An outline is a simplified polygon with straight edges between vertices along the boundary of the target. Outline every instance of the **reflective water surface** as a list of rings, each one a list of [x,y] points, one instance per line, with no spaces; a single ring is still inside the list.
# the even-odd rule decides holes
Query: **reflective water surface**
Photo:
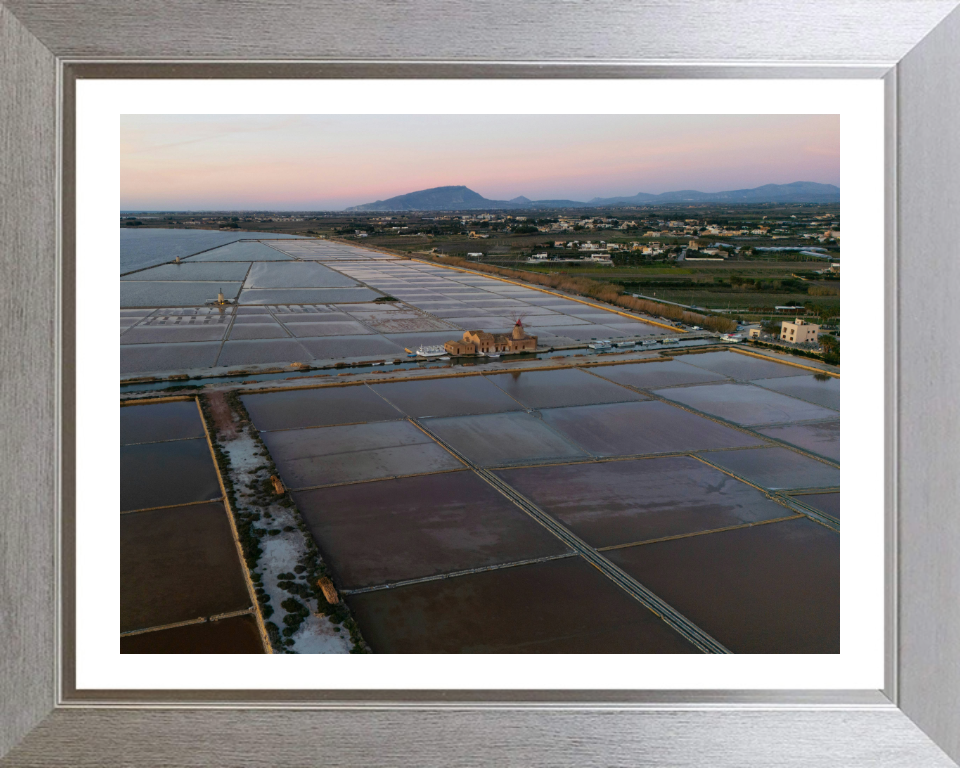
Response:
[[[704,458],[760,486],[771,490],[809,488],[820,488],[840,486],[840,472],[839,468],[799,454],[787,448],[768,448],[708,453],[704,454]]]
[[[840,518],[840,493],[825,493],[821,494],[805,494],[792,497],[804,504],[839,520]]]
[[[762,492],[692,458],[685,456],[504,470],[496,471],[499,476],[542,509],[554,516],[590,545],[600,547],[622,544],[790,516],[792,511],[766,497]]]
[[[803,424],[757,429],[760,433],[838,462],[840,461],[840,421],[833,421],[813,424]]]
[[[120,228],[120,272],[122,273],[174,260],[178,255],[181,259],[193,254],[244,238],[275,239],[286,239],[292,236],[268,233],[253,233],[241,231],[227,232],[208,230],[133,228]],[[259,246],[269,250],[268,246]]]
[[[521,410],[521,406],[491,382],[479,376],[470,376],[375,385],[373,389],[398,408],[413,417],[448,416]]]
[[[683,355],[681,359],[685,363],[739,380],[746,381],[757,379],[807,375],[810,371],[788,365],[733,352],[720,351],[698,354]]]
[[[282,431],[263,433],[262,437],[279,469],[283,482],[290,488],[301,488],[338,483],[347,483],[462,468],[463,464],[449,452],[408,421],[385,422]]]
[[[198,407],[194,400],[121,407],[120,412],[120,445],[204,437],[205,433]]]
[[[221,490],[206,439],[191,439],[170,442],[120,446],[121,510],[132,510],[183,504],[220,498]]]
[[[597,375],[615,382],[643,389],[653,389],[678,385],[695,384],[724,380],[724,376],[713,372],[699,369],[678,360],[668,360],[666,361],[652,361],[648,363],[638,363],[595,367],[590,370]]]
[[[642,402],[551,409],[541,411],[544,421],[592,453],[598,456],[609,456],[688,451],[758,445],[762,440],[659,401]]]
[[[836,416],[836,412],[801,400],[750,385],[724,383],[657,390],[655,394],[711,415],[745,426],[767,424],[774,424],[832,418]]]
[[[241,396],[242,401],[255,425],[261,430],[272,430],[364,422],[372,422],[402,418],[403,414],[369,388],[362,386],[355,386],[309,389]]]
[[[121,632],[157,626],[244,609],[251,604],[225,508],[219,502],[160,510],[127,513],[120,516],[120,574]]]
[[[464,471],[296,492],[294,498],[325,559],[331,565],[343,587],[356,588],[563,553],[566,546],[472,472]]]
[[[122,637],[120,641],[120,652],[142,654],[264,654],[263,647],[256,621],[251,615],[242,615],[221,620]]]
[[[757,380],[754,383],[760,386],[836,410],[840,411],[840,379],[820,374],[810,374],[810,375],[786,378]]]
[[[428,419],[422,421],[423,425],[450,446],[478,466],[498,466],[510,464],[579,458],[587,458],[588,454],[546,426],[541,420],[530,414],[522,412],[506,412],[508,413]]]
[[[564,406],[644,400],[645,396],[599,378],[579,369],[565,369],[552,371],[508,373],[488,376],[487,378],[511,396],[529,408],[547,408]]]

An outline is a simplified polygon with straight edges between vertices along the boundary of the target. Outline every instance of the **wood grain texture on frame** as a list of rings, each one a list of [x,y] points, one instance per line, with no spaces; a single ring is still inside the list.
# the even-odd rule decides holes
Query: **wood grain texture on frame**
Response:
[[[272,711],[96,710],[55,712],[0,764],[25,768],[118,768],[122,766],[187,766],[198,768],[241,765],[262,768],[317,765],[416,768],[448,768],[452,766],[515,766],[519,768],[630,766],[637,768],[838,768],[951,768],[952,762],[898,711],[762,711],[574,712],[518,711],[505,708],[483,711]]]
[[[789,0],[757,2],[738,0],[596,0],[592,1],[422,0],[415,2],[384,2],[377,0],[233,0],[227,3],[217,0],[87,0],[82,3],[7,0],[9,7],[44,45],[65,58],[144,59],[299,59],[369,61],[643,61],[720,63],[741,62],[878,63],[892,66],[957,5],[953,0]]]
[[[953,75],[960,67],[960,12],[925,37],[959,0],[656,0],[581,2],[393,3],[273,0],[224,3],[211,0],[89,0],[83,3],[12,0],[0,5],[0,243],[3,342],[0,346],[3,512],[0,546],[0,624],[6,641],[0,671],[0,766],[241,765],[314,764],[428,766],[453,765],[826,766],[945,768],[953,763],[923,732],[957,760],[960,748],[955,722],[960,698],[959,530],[956,514],[956,358],[937,354],[954,346],[948,312],[958,283],[949,231],[960,200],[960,94]],[[826,76],[877,77],[903,58],[887,88],[897,97],[896,193],[890,275],[900,276],[887,299],[898,299],[896,336],[905,340],[893,369],[900,468],[893,489],[900,508],[901,559],[892,627],[902,643],[887,667],[899,669],[899,686],[887,685],[893,704],[877,692],[768,692],[765,696],[736,692],[506,693],[499,697],[459,695],[351,696],[241,692],[233,696],[135,695],[122,701],[86,700],[69,685],[73,664],[65,658],[58,688],[55,590],[57,487],[57,75],[66,58],[93,76],[241,76],[607,77]],[[72,275],[72,230],[63,231],[64,281]],[[287,61],[279,65],[243,66],[243,59]],[[202,58],[220,63],[195,66],[183,60]],[[72,208],[71,189],[63,189],[62,205]],[[128,61],[127,70],[103,59]]]
[[[48,713],[55,701],[55,563],[57,499],[56,354],[57,289],[56,152],[56,69],[54,56],[39,43],[7,9],[0,5],[0,288],[0,403],[4,420],[0,433],[0,522],[0,625],[4,647],[0,659],[0,755],[6,751]]]
[[[960,220],[960,72],[957,55],[960,38],[960,12],[955,12],[897,66],[899,179],[898,210],[900,376],[899,423],[901,465],[899,474],[900,542],[900,635],[899,702],[903,710],[956,759],[960,759],[960,518],[957,512],[960,420],[957,398],[960,364],[951,315],[960,298],[960,265],[952,224]]]

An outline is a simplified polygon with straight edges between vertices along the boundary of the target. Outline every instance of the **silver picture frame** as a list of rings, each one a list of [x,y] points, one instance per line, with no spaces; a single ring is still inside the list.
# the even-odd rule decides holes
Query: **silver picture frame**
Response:
[[[956,512],[958,363],[952,321],[960,270],[953,226],[960,215],[960,0],[647,0],[587,2],[423,0],[415,4],[351,0],[266,0],[226,4],[212,0],[90,0],[82,3],[0,0],[0,368],[2,520],[0,532],[0,766],[298,765],[401,766],[757,766],[947,768],[960,759],[960,516]],[[456,78],[867,78],[884,80],[886,96],[886,414],[886,661],[884,689],[875,691],[82,691],[74,686],[73,638],[74,282],[73,106],[78,78]]]

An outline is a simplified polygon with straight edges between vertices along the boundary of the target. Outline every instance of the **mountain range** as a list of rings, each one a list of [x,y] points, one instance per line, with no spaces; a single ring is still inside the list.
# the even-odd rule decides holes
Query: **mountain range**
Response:
[[[563,200],[531,200],[522,196],[507,200],[491,200],[484,197],[465,186],[446,186],[417,191],[383,200],[347,208],[351,212],[394,211],[520,210],[525,209],[594,207],[695,203],[839,203],[841,190],[835,185],[810,182],[795,182],[788,184],[768,184],[756,188],[707,193],[694,190],[683,190],[658,194],[640,192],[635,195],[604,198],[597,197],[587,201]]]

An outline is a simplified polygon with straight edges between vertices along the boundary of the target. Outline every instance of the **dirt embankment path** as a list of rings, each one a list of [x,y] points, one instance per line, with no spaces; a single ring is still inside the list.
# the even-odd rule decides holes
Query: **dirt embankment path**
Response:
[[[222,391],[211,391],[205,395],[217,430],[219,439],[225,441],[235,440],[238,436],[233,414]]]

